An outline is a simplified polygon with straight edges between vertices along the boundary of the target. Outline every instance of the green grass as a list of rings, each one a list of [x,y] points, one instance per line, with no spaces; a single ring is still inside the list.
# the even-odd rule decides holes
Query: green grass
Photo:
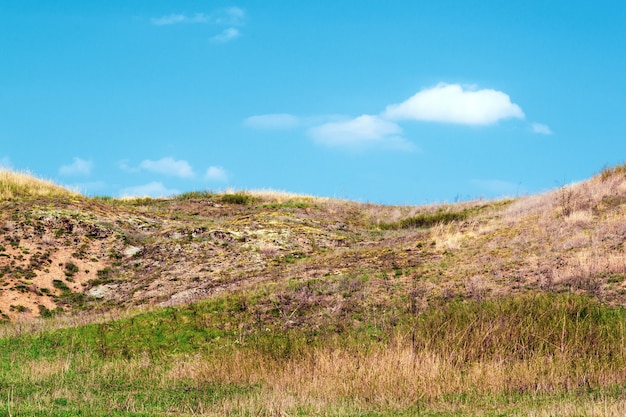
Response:
[[[421,415],[498,415],[493,408],[513,412],[530,409],[539,399],[550,403],[562,399],[621,398],[626,392],[623,370],[626,366],[626,310],[609,307],[585,296],[540,294],[487,301],[461,301],[437,305],[418,315],[402,310],[396,311],[394,322],[360,321],[344,317],[328,318],[317,327],[289,326],[279,301],[273,310],[264,308],[266,293],[239,293],[184,307],[161,309],[118,320],[0,339],[0,413],[6,413],[10,402],[13,415],[127,415],[218,415],[225,410],[231,415],[252,415],[238,405],[249,404],[255,415],[273,415],[270,398],[296,396],[295,404],[280,406],[288,415],[415,415],[418,409]],[[291,373],[276,380],[275,374],[295,366],[294,377],[330,355],[338,368],[327,384],[347,384],[353,374],[368,378],[372,372],[387,376],[389,369],[401,370],[386,356],[394,352],[422,357],[423,352],[438,358],[469,384],[461,390],[403,398],[402,380],[392,381],[398,392],[377,390],[378,381],[330,398],[309,396],[305,382],[301,393],[289,391]],[[502,389],[472,384],[471,371],[477,367],[478,366],[533,363],[528,375],[516,374],[514,366]],[[536,385],[549,373],[565,375],[552,385]],[[353,367],[355,362],[371,368],[366,375]],[[428,386],[440,384],[445,375],[433,376]],[[325,313],[312,309],[305,313],[313,316]],[[301,292],[300,287],[291,284],[288,289]]]
[[[470,216],[477,213],[480,209],[474,208],[457,211],[450,211],[442,209],[432,213],[423,213],[394,222],[386,223],[380,223],[379,227],[384,230],[412,229],[415,228],[428,228],[440,224],[447,224],[466,220]]]
[[[233,194],[222,194],[220,197],[222,203],[229,204],[233,204],[244,205],[251,204],[255,200],[253,196],[247,194],[241,193],[237,193]]]

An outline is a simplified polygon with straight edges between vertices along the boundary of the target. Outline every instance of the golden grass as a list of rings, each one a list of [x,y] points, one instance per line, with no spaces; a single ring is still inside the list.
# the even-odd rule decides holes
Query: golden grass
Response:
[[[28,173],[20,173],[4,169],[0,169],[0,200],[10,199],[18,197],[31,196],[47,197],[54,196],[78,196],[79,194],[62,187],[52,182],[35,177]]]
[[[341,349],[317,348],[305,355],[285,360],[238,350],[228,356],[208,358],[201,355],[183,357],[175,363],[165,376],[166,380],[197,384],[212,383],[242,385],[260,385],[262,389],[258,396],[232,397],[223,400],[220,406],[227,414],[242,409],[243,404],[256,410],[272,410],[284,413],[297,406],[313,409],[332,409],[343,404],[358,409],[406,410],[418,402],[435,406],[442,403],[442,399],[463,395],[485,398],[504,396],[517,392],[524,393],[544,394],[562,390],[574,390],[583,383],[607,385],[622,382],[624,375],[612,369],[598,368],[574,361],[567,352],[555,355],[538,355],[530,359],[520,360],[491,359],[459,364],[450,358],[426,349],[416,351],[410,345],[410,341],[401,339],[389,346],[360,349]],[[623,407],[623,402],[616,406]]]
[[[305,194],[294,193],[282,190],[266,189],[256,189],[252,190],[232,192],[234,191],[228,189],[225,193],[231,194],[236,193],[241,193],[246,194],[266,200],[273,201],[279,203],[284,203],[288,201],[301,201],[322,202],[326,202],[333,199],[326,197],[322,197]]]

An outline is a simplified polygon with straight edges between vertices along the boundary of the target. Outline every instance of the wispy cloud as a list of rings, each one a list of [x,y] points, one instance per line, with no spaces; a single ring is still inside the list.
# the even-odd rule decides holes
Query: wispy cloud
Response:
[[[140,171],[140,169],[136,167],[133,167],[129,165],[129,161],[125,159],[118,162],[118,167],[123,171],[129,173],[136,173]]]
[[[225,182],[228,181],[228,175],[226,171],[221,167],[212,166],[207,169],[207,170],[205,174],[205,179],[211,181],[221,182]]]
[[[122,189],[120,193],[120,197],[167,197],[175,195],[181,193],[175,189],[169,189],[160,182],[150,182],[150,183],[142,185],[135,186]]]
[[[90,175],[94,165],[92,161],[79,158],[76,156],[71,164],[64,165],[59,168],[59,174],[63,176],[86,176]]]
[[[0,160],[0,169],[5,169],[5,170],[14,168],[9,158],[7,157],[1,157]]]
[[[246,13],[244,9],[237,7],[229,7],[216,10],[211,13],[196,13],[192,14],[176,13],[153,18],[149,19],[154,26],[168,26],[182,24],[207,24],[216,27],[223,27],[224,29],[210,38],[215,43],[225,43],[236,39],[241,36],[241,32],[238,28],[244,26],[246,22]]]
[[[246,13],[244,9],[237,7],[229,7],[218,10],[212,14],[212,18],[215,23],[219,25],[228,26],[244,26],[246,19]]]
[[[155,161],[151,160],[144,160],[139,165],[139,169],[155,173],[182,178],[191,178],[195,176],[192,168],[188,162],[184,160],[176,160],[170,157],[166,157]]]
[[[231,41],[240,37],[241,35],[240,31],[235,28],[231,27],[226,29],[220,33],[212,37],[211,40],[216,43],[225,43]]]
[[[199,23],[209,23],[211,20],[210,16],[202,13],[197,13],[192,15],[178,14],[172,14],[151,19],[151,23],[158,26],[163,26],[186,23],[188,24]]]
[[[452,84],[440,83],[434,87],[422,90],[403,102],[398,104],[389,105],[382,116],[391,120],[412,120],[470,125],[489,125],[508,118],[516,118],[523,119],[525,116],[521,108],[516,104],[512,103],[509,96],[503,92],[491,89],[485,89],[479,90],[474,87],[464,87],[458,84]]]
[[[326,123],[309,129],[308,133],[316,142],[327,146],[336,147],[363,148],[374,146],[379,146],[396,149],[409,150],[414,150],[414,146],[402,137],[402,129],[396,123],[371,115],[363,115],[353,119],[342,121]]]
[[[549,126],[539,123],[532,123],[531,127],[533,132],[538,134],[547,135],[552,135],[553,133]]]
[[[301,123],[300,118],[290,114],[284,113],[277,114],[271,114],[251,116],[244,120],[244,125],[248,127],[257,129],[280,130],[286,130],[298,127]]]

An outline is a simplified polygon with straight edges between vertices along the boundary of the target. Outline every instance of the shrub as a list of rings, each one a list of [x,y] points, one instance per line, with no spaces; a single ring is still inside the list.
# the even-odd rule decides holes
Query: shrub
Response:
[[[53,286],[58,289],[62,291],[70,291],[70,289],[65,283],[60,280],[55,280],[57,279],[53,280]]]
[[[381,223],[379,227],[384,230],[392,230],[418,228],[426,228],[434,226],[438,224],[447,224],[452,222],[465,220],[473,211],[468,209],[458,212],[438,211],[434,213],[423,213],[416,216],[406,218],[396,222],[388,223]]]
[[[246,205],[251,203],[255,199],[251,196],[246,194],[240,193],[233,194],[225,194],[221,196],[221,202],[228,204],[235,204]]]
[[[65,263],[65,270],[64,272],[67,277],[73,277],[79,270],[77,266],[73,263],[72,262],[69,262]]]
[[[181,194],[176,197],[177,200],[181,200],[186,201],[184,200],[206,199],[210,199],[214,197],[214,193],[211,191],[191,191],[193,192],[188,192]]]

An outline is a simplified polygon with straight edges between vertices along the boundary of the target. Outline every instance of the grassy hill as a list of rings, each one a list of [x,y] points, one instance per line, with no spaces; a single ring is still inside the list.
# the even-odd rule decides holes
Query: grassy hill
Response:
[[[626,259],[623,245],[626,235],[626,167],[614,167],[589,180],[540,195],[514,199],[422,207],[384,206],[277,193],[190,193],[169,199],[131,199],[87,198],[27,176],[4,172],[0,202],[0,310],[5,323],[0,329],[0,413],[11,415],[346,415],[521,415],[623,415],[626,410],[626,309]]]

